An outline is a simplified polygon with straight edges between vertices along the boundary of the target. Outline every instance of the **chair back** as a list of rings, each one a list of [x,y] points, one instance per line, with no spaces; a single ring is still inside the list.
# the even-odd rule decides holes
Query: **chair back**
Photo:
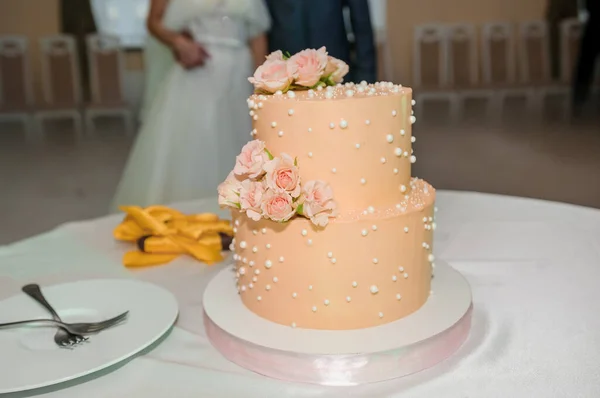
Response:
[[[442,88],[448,86],[448,56],[446,36],[446,30],[445,25],[435,24],[424,25],[416,26],[414,32],[413,55],[413,83],[415,87]]]
[[[475,87],[479,82],[479,69],[477,49],[477,42],[476,29],[473,24],[452,24],[447,27],[447,31],[449,67],[449,81],[452,86],[459,88]]]
[[[576,67],[578,60],[580,48],[580,44],[583,27],[581,22],[577,18],[573,18],[562,21],[560,27],[560,45],[561,81],[566,84],[571,84],[573,73]]]
[[[86,40],[87,44],[90,72],[92,102],[96,104],[101,104],[106,105],[123,103],[125,98],[124,93],[124,74],[125,66],[124,55],[119,38],[114,36],[94,34],[88,36]]]
[[[491,22],[483,25],[482,36],[482,53],[483,79],[486,84],[506,84],[515,83],[516,79],[514,36],[512,24],[505,22]]]
[[[42,59],[42,68],[44,99],[47,104],[57,106],[75,107],[81,104],[82,95],[78,56],[75,39],[68,35],[58,35],[40,38],[40,44]]]
[[[530,21],[524,22],[519,25],[519,59],[520,73],[522,81],[526,83],[548,83],[551,79],[549,43],[548,26],[545,21],[537,20],[539,21]]]
[[[0,36],[0,109],[9,110],[28,110],[33,104],[33,94],[31,80],[30,66],[28,54],[28,38],[21,36]]]

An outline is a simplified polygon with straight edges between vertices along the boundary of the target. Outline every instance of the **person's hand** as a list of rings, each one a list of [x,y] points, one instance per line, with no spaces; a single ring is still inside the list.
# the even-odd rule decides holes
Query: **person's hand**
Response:
[[[209,55],[203,46],[193,41],[189,35],[181,34],[175,40],[173,44],[174,53],[177,60],[184,68],[191,69],[196,67],[203,66],[209,56]]]

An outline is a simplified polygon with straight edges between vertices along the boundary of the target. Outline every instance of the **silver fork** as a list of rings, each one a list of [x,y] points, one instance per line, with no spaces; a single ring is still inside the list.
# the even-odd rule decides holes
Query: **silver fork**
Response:
[[[4,323],[0,323],[0,329],[28,325],[53,326],[62,328],[72,334],[79,335],[84,335],[95,334],[118,325],[123,322],[127,318],[129,311],[127,311],[117,316],[104,321],[91,323],[67,323],[51,319],[35,319],[12,322]]]
[[[54,337],[54,341],[59,347],[68,348],[72,348],[77,345],[88,340],[88,338],[78,334],[73,334],[67,331],[66,329],[59,327]],[[52,316],[54,320],[62,322],[61,318],[53,308],[47,301],[42,293],[39,285],[35,284],[30,284],[23,287],[22,291],[28,295],[48,310]]]

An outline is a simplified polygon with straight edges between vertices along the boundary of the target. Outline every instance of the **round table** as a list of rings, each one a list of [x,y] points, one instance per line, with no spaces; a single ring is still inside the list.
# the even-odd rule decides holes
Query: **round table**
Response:
[[[141,398],[184,397],[381,397],[424,398],[503,397],[600,397],[600,211],[558,203],[485,194],[438,191],[437,227],[434,245],[434,253],[464,274],[472,286],[474,301],[473,323],[470,337],[457,354],[436,367],[414,375],[388,382],[349,388],[324,387],[286,383],[256,375],[224,360],[206,339],[202,322],[202,293],[208,281],[222,268],[218,265],[210,267],[183,257],[168,265],[130,273],[121,264],[121,255],[132,246],[112,240],[112,229],[121,221],[121,215],[63,225],[52,231],[0,249],[0,298],[17,293],[21,285],[33,281],[48,284],[98,277],[137,278],[155,283],[172,291],[179,301],[181,315],[171,335],[154,350],[109,373],[85,382],[47,391],[41,396],[66,398],[85,397]],[[219,212],[215,199],[172,206],[186,212]]]

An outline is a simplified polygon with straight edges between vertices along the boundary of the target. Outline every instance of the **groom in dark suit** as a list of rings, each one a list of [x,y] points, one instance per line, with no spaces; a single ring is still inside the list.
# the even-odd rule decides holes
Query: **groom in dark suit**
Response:
[[[364,80],[372,84],[376,79],[376,52],[372,27],[370,17],[368,0],[266,0],[272,19],[272,28],[268,35],[270,51],[281,50],[292,54],[308,48],[318,48],[325,46],[329,54],[344,61],[350,65],[350,74],[346,76],[345,81],[359,82]],[[354,36],[354,50],[349,42],[344,18],[344,7],[348,8],[352,32]]]

